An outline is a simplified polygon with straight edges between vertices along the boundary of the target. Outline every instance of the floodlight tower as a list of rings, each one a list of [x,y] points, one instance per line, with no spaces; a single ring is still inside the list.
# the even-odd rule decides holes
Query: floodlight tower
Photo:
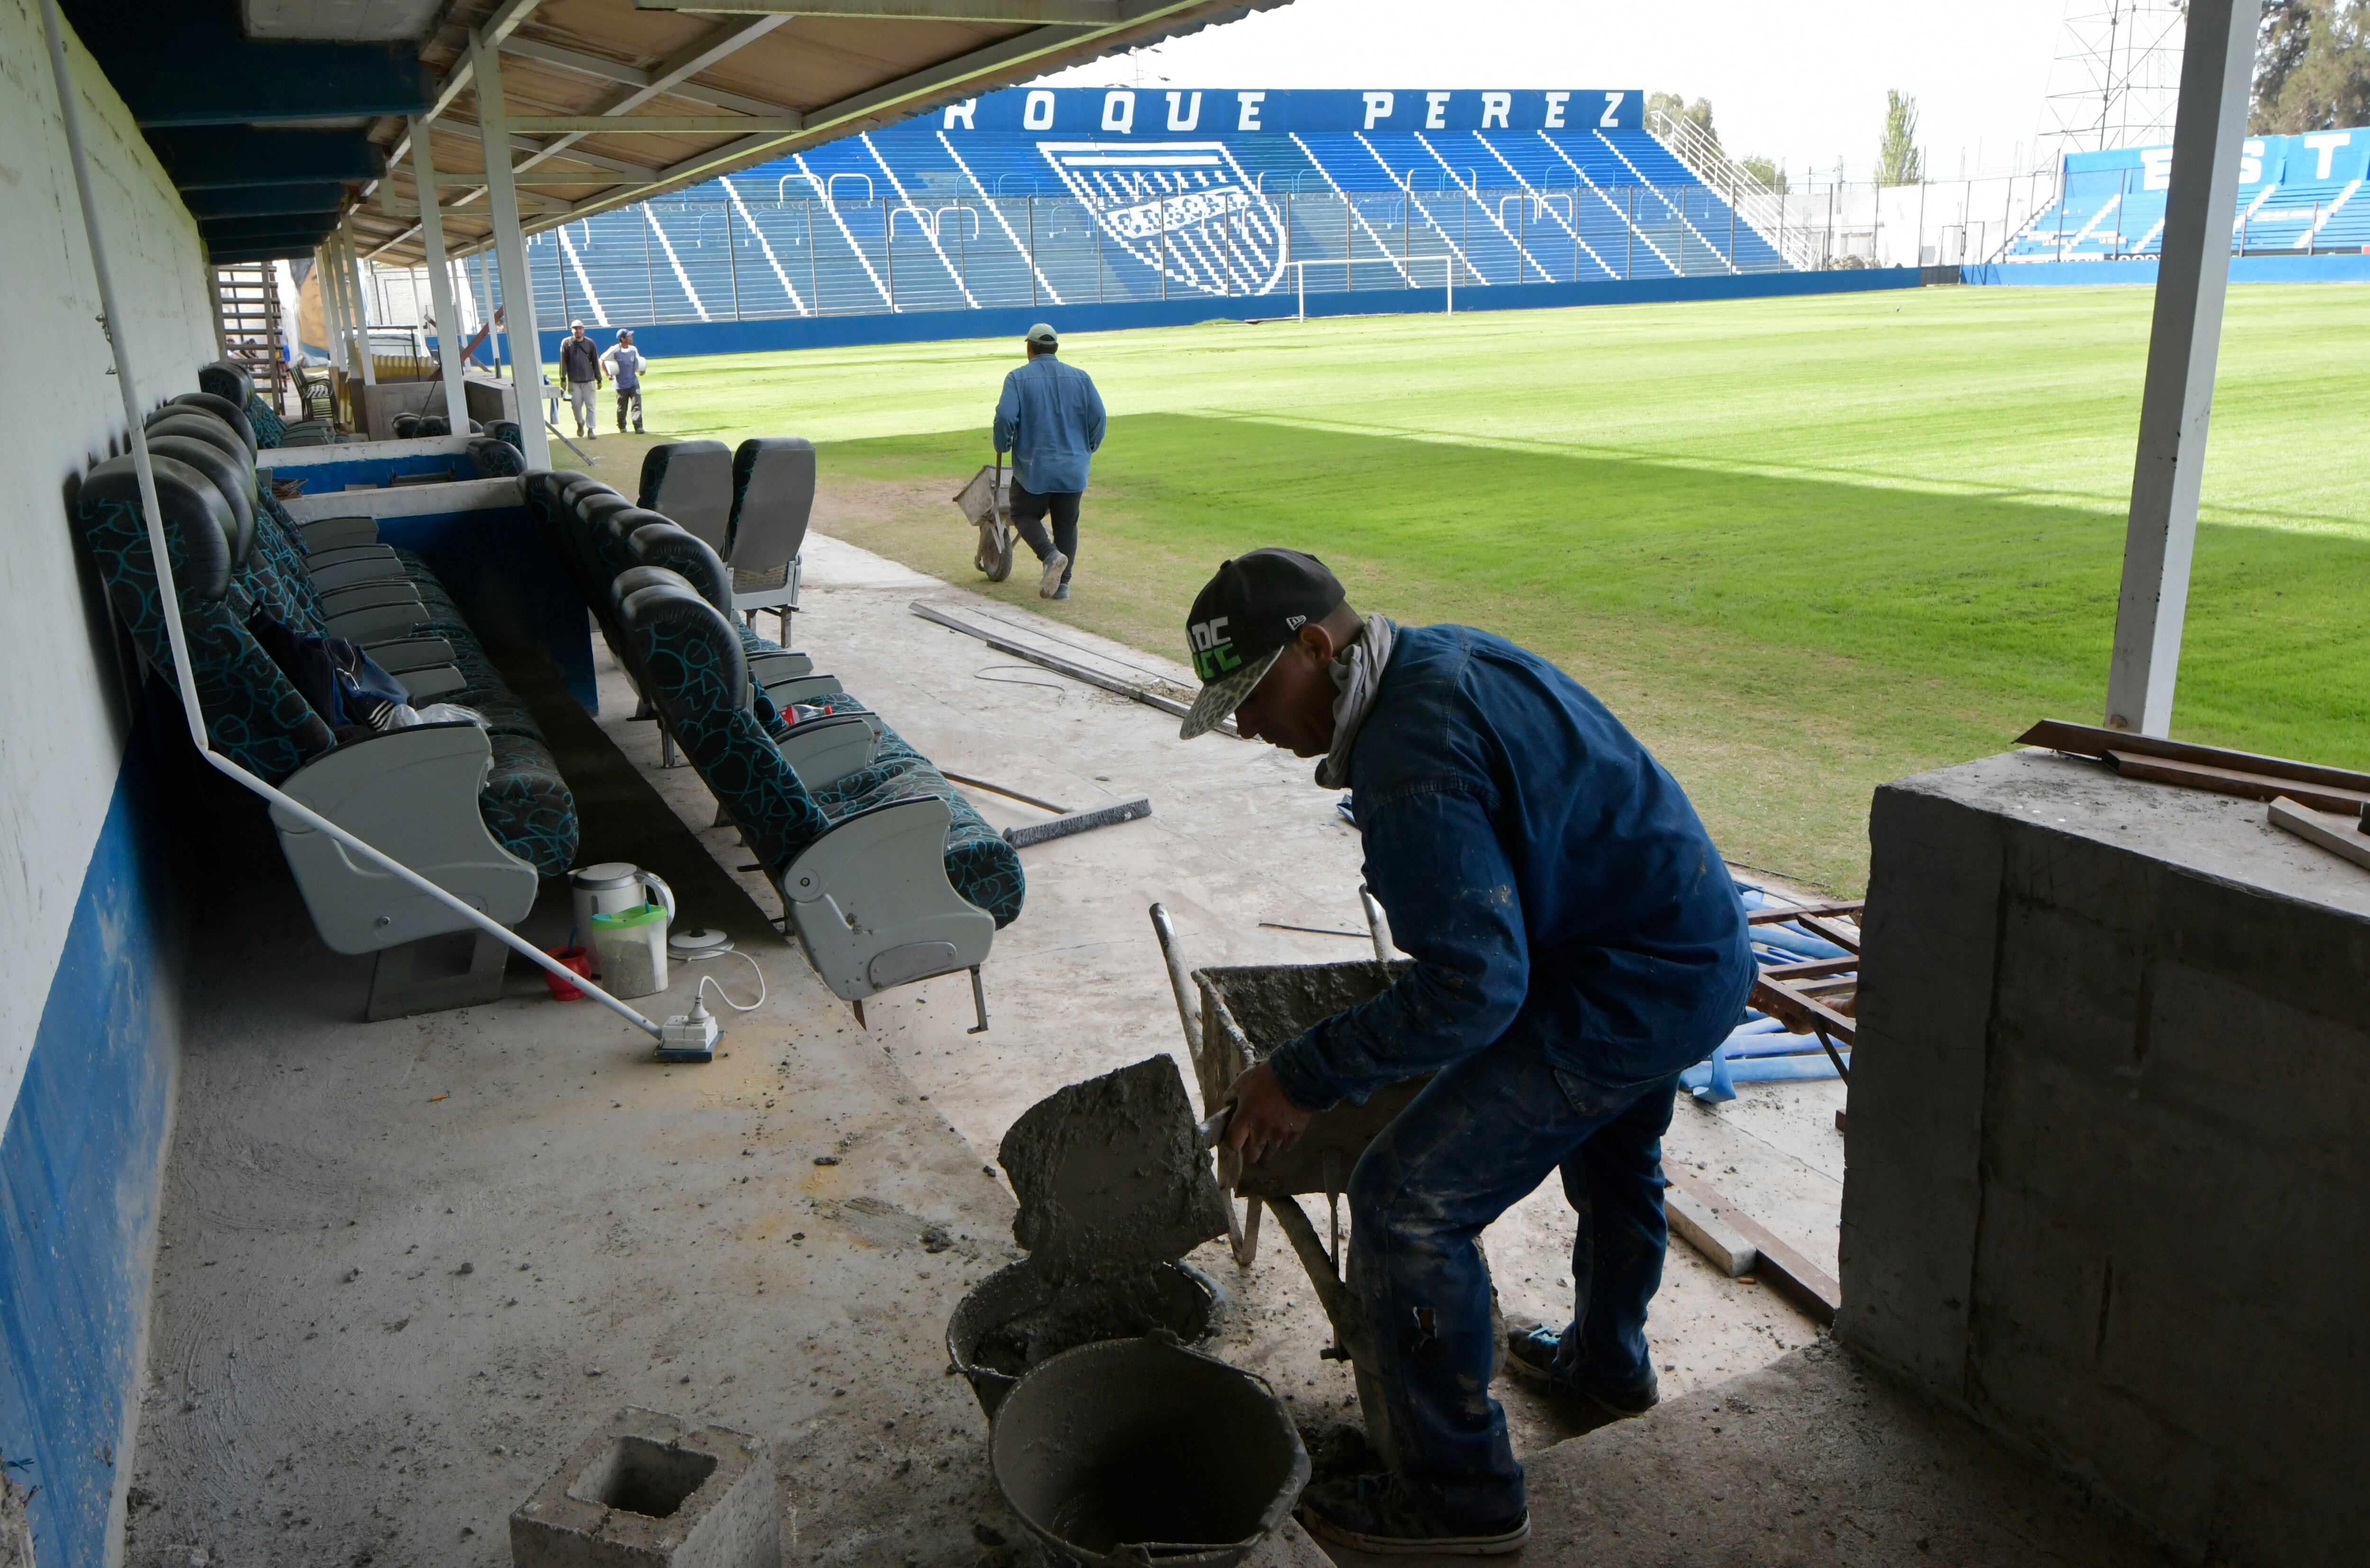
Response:
[[[2182,8],[2175,0],[2067,0],[2057,53],[2053,65],[2035,155],[2053,163],[2063,154],[2170,143],[2174,127],[2185,25]]]

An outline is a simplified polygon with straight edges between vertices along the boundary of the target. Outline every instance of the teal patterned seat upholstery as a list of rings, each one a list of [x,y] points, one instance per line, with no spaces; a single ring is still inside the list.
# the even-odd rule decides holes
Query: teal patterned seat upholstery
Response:
[[[218,411],[196,400],[168,407],[149,421],[167,530],[210,736],[218,750],[274,784],[334,744],[334,736],[247,630],[247,618],[261,609],[297,632],[328,632],[328,613],[308,571],[301,536],[281,502],[259,482],[247,444]],[[494,759],[478,798],[481,814],[499,842],[546,877],[564,873],[576,857],[577,829],[574,801],[526,705],[509,690],[455,605],[418,556],[397,552],[407,576],[417,586],[431,623],[419,633],[445,638],[466,686],[439,698],[472,709],[486,718]],[[86,480],[77,512],[101,574],[146,662],[170,682],[173,669],[129,456],[96,467]],[[213,552],[201,516],[221,539],[221,586],[213,589]]]
[[[771,872],[777,876],[831,825],[872,808],[926,794],[946,801],[951,820],[944,856],[949,882],[959,895],[989,914],[999,928],[1018,917],[1026,892],[1018,855],[926,758],[885,729],[875,762],[826,790],[810,792],[784,759],[750,703],[745,658],[731,625],[703,597],[687,587],[662,582],[635,592],[619,609],[647,692],[661,709],[685,753]]]

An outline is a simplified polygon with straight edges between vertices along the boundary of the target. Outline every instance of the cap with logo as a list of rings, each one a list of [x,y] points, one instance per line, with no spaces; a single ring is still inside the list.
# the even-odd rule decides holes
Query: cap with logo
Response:
[[[1342,585],[1317,558],[1288,548],[1265,548],[1225,561],[1193,602],[1187,627],[1192,666],[1204,686],[1180,726],[1180,738],[1191,739],[1217,727],[1242,704],[1305,624],[1328,617],[1347,596]]]
[[[1058,339],[1053,328],[1049,324],[1040,322],[1030,327],[1026,335],[1025,341],[1030,345],[1046,348],[1058,347]]]

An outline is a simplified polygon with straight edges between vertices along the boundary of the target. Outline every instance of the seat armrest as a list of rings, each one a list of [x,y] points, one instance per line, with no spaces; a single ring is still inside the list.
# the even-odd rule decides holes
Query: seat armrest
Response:
[[[976,966],[985,961],[995,933],[993,917],[958,894],[948,879],[944,856],[951,818],[946,801],[915,796],[846,817],[817,838],[776,876],[800,941],[819,975],[842,999],[858,999],[895,985]]]
[[[308,573],[317,593],[323,594],[380,582],[397,582],[412,586],[400,563],[391,559],[376,559],[364,558],[342,560],[326,565],[308,563]]]
[[[432,623],[424,607],[416,600],[387,605],[355,608],[338,608],[324,617],[324,629],[332,635],[343,638],[367,649],[391,640],[411,640],[414,633]]]
[[[487,733],[472,723],[426,724],[381,733],[339,746],[300,769],[281,786],[292,797],[507,927],[525,917],[539,884],[535,869],[502,847],[485,824],[477,800],[491,763]],[[362,953],[468,927],[463,917],[274,805],[271,813],[289,863],[324,942],[338,952]]]
[[[468,682],[455,665],[416,667],[397,674],[391,672],[408,695],[410,704],[418,706],[465,689]]]
[[[845,688],[835,676],[825,674],[810,674],[758,683],[777,708],[787,708],[789,704],[828,702],[831,698],[847,695]]]
[[[813,674],[812,659],[808,653],[788,651],[770,651],[747,655],[745,661],[750,679],[761,687],[771,682],[808,676]]]
[[[374,559],[400,565],[393,548],[383,544],[341,545],[309,550],[305,554],[308,568],[316,571],[324,566],[340,564],[350,560]]]
[[[348,516],[319,519],[298,526],[305,551],[309,553],[348,546],[377,544],[379,532],[377,521],[366,516]],[[291,426],[296,430],[305,426]]]
[[[857,716],[850,714],[812,720],[793,726],[788,737],[777,743],[777,750],[810,792],[824,790],[871,763],[878,750],[878,734]]]
[[[358,609],[401,604],[421,606],[422,603],[416,588],[407,581],[380,582],[320,591],[325,613],[335,615]]]
[[[385,669],[393,674],[454,663],[455,653],[451,643],[442,636],[386,640],[362,644],[362,650]]]

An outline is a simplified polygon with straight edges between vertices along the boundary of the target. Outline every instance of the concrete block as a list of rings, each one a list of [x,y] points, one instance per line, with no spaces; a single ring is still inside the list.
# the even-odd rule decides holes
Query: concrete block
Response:
[[[657,1412],[627,1406],[583,1441],[551,1477],[510,1518],[513,1568],[781,1568],[775,1482],[768,1449],[760,1438],[717,1426],[696,1427]]]
[[[2370,1407],[2353,1396],[2370,1371],[2346,1308],[2370,1295],[2370,872],[2272,828],[2261,803],[2123,778],[2086,763],[2021,752],[1900,781],[1877,792],[1844,1211],[1844,1340],[2140,1518],[2183,1556],[2241,1564],[2352,1560],[2370,1528],[2370,1504],[2352,1460],[2370,1446]]]

